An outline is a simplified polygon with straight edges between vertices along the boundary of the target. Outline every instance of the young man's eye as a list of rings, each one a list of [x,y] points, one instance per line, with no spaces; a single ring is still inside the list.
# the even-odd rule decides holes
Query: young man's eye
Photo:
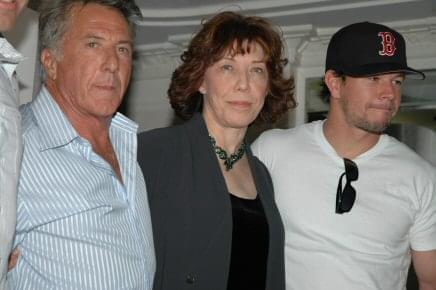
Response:
[[[399,86],[402,86],[403,82],[403,80],[395,80],[393,81],[394,83],[395,84]]]

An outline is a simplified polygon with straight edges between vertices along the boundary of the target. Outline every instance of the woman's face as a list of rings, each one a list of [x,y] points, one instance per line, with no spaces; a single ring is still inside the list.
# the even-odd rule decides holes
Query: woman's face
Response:
[[[203,116],[209,125],[211,121],[215,125],[225,128],[245,128],[254,121],[262,108],[268,89],[268,72],[265,60],[265,55],[261,46],[255,42],[250,44],[250,53],[232,55],[228,52],[219,60],[205,70],[204,78],[199,90],[204,95],[203,110]]]

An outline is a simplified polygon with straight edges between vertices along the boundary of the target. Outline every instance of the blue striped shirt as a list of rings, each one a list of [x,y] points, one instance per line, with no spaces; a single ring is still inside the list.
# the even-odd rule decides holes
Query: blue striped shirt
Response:
[[[48,91],[44,86],[36,99],[21,108],[23,124],[24,153],[18,192],[18,210],[15,246],[20,248],[21,256],[17,265],[8,276],[11,289],[81,289],[103,290],[118,289],[151,289],[155,268],[155,261],[150,216],[144,178],[136,160],[137,142],[136,136],[137,125],[119,113],[113,118],[110,127],[110,137],[118,159],[124,184],[119,181],[111,166],[92,150],[91,144],[85,139],[79,136]]]

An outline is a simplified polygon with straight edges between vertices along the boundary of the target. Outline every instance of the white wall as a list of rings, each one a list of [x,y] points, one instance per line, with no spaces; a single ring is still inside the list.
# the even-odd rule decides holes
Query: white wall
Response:
[[[132,80],[130,87],[129,95],[127,98],[127,115],[139,124],[139,131],[143,131],[155,128],[164,127],[172,123],[173,113],[166,95],[166,88],[168,87],[170,80],[169,78],[159,78],[161,79],[141,80]]]
[[[425,127],[409,124],[402,126],[403,134],[401,141],[405,143],[413,149],[426,160],[432,164],[436,167],[436,131],[430,129]]]

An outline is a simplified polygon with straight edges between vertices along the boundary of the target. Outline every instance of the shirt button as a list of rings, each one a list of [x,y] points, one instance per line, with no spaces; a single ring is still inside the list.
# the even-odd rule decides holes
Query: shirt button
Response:
[[[195,280],[196,280],[194,276],[192,274],[188,274],[186,277],[186,283],[190,284],[194,284]]]

